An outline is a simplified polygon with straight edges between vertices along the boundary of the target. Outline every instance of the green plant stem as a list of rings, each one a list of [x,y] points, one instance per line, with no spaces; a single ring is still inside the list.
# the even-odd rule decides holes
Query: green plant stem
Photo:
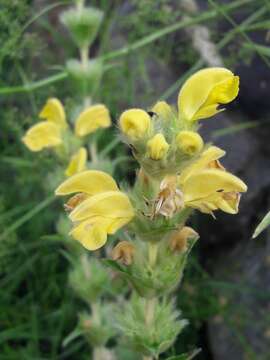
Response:
[[[146,299],[145,308],[145,323],[147,327],[151,327],[151,325],[153,321],[155,312],[155,308],[157,299],[156,297],[151,297],[153,298]],[[155,243],[149,242],[148,247],[148,255],[149,267],[153,269],[155,265],[157,260],[158,250],[158,243]],[[153,360],[152,356],[145,356],[144,355],[143,360]]]
[[[104,348],[102,347],[95,347],[93,350],[93,360],[104,360],[104,355],[103,357],[104,352]]]
[[[214,10],[206,11],[199,16],[181,20],[174,24],[157,31],[152,34],[141,39],[137,41],[130,45],[124,47],[118,50],[110,52],[97,58],[104,61],[109,60],[128,55],[132,52],[137,50],[173,32],[193,25],[211,20],[220,15],[220,10],[231,12],[253,1],[254,0],[239,0],[229,4],[220,7],[219,10]],[[13,87],[6,87],[0,88],[0,95],[7,94],[22,93],[26,93],[63,80],[67,78],[68,74],[65,70],[59,73],[45,79],[34,82],[21,85]]]
[[[148,254],[149,264],[152,269],[155,266],[157,258],[158,252],[158,243],[155,243],[149,242],[148,249]]]

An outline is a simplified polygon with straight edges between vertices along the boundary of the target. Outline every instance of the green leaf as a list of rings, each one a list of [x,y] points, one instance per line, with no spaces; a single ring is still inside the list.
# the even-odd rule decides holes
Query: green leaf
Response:
[[[260,45],[252,43],[246,43],[245,42],[244,47],[250,50],[256,51],[266,56],[270,56],[270,47],[268,46]]]
[[[191,352],[192,353],[187,353],[180,355],[175,356],[167,358],[166,360],[191,360],[197,355],[200,353],[201,349],[196,349]]]
[[[256,228],[253,234],[252,238],[255,238],[270,225],[270,211],[269,211],[262,220]]]

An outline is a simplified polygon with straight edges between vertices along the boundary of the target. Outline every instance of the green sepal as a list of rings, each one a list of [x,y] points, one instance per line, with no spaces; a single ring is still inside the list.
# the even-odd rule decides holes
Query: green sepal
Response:
[[[180,312],[174,309],[174,302],[166,300],[158,301],[155,304],[155,309],[153,318],[150,323],[146,326],[145,319],[146,299],[133,295],[129,302],[125,304],[123,308],[116,313],[116,319],[118,322],[118,326],[122,333],[124,342],[131,349],[146,356],[151,356],[156,357],[170,348],[178,335],[188,323],[186,320],[180,319]]]
[[[140,241],[134,241],[134,245],[136,250],[132,265],[126,266],[122,265],[115,261],[111,260],[104,260],[104,263],[111,268],[119,273],[129,282],[139,295],[145,298],[151,298],[155,296],[160,296],[168,294],[174,290],[181,281],[186,264],[188,256],[190,252],[197,240],[197,238],[193,238],[188,240],[188,250],[184,253],[181,254],[172,252],[168,245],[167,238],[160,244],[159,253],[155,267],[150,267],[148,263],[147,250],[147,243]]]
[[[101,296],[110,292],[110,285],[111,283],[109,275],[106,268],[96,259],[87,257],[87,255],[85,254],[74,261],[73,262],[73,267],[69,274],[69,282],[71,286],[77,295],[79,297],[86,302],[90,303],[98,301]]]
[[[82,48],[90,46],[96,37],[99,28],[103,17],[103,12],[93,7],[84,7],[83,9],[79,9],[74,7],[69,9],[65,11],[60,15],[60,19],[63,24],[67,27],[70,32],[73,39],[78,48]]]
[[[85,312],[79,313],[79,321],[78,326],[79,330],[84,336],[88,342],[92,347],[101,347],[105,346],[109,339],[113,338],[116,334],[116,329],[112,325],[112,318],[115,310],[113,306],[109,303],[102,303],[98,308],[98,314],[94,316]]]

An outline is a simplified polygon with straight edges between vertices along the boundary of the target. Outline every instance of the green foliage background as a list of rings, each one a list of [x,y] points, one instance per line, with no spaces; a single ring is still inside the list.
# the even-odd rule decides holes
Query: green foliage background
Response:
[[[82,337],[64,347],[62,342],[73,330],[77,322],[77,311],[84,308],[68,285],[67,273],[69,262],[63,255],[63,239],[56,234],[55,223],[62,208],[48,190],[48,184],[44,183],[47,173],[53,170],[53,160],[49,155],[29,153],[20,140],[25,130],[35,122],[39,110],[48,97],[58,96],[70,109],[76,102],[72,85],[64,75],[61,81],[47,81],[46,86],[31,87],[27,92],[27,85],[64,71],[64,63],[67,58],[77,56],[73,46],[58,21],[57,16],[70,2],[39,2],[32,0],[0,0],[0,102],[1,106],[0,121],[0,285],[0,360],[33,359],[89,359],[89,348]],[[124,107],[151,103],[159,97],[173,94],[185,77],[180,77],[172,87],[163,89],[163,94],[157,94],[147,67],[147,59],[152,58],[159,63],[175,69],[180,65],[184,76],[186,70],[202,65],[196,52],[191,46],[185,34],[171,30],[166,37],[161,36],[155,41],[151,41],[151,35],[177,22],[184,24],[182,14],[174,12],[172,2],[168,0],[155,0],[155,7],[152,0],[131,0],[132,11],[127,15],[118,12],[124,1],[94,1],[90,3],[104,9],[106,15],[100,35],[93,48],[93,55],[109,54],[112,50],[111,43],[112,30],[116,23],[128,34],[121,45],[128,48],[124,56],[110,56],[109,68],[105,74],[99,97],[110,109],[115,120]],[[233,312],[216,294],[216,285],[220,288],[223,284],[216,284],[202,268],[195,250],[195,255],[188,269],[178,302],[186,318],[191,321],[176,345],[175,353],[206,345],[201,334],[206,321],[214,317],[225,319],[238,333],[237,325],[229,319]],[[248,53],[250,58],[258,53],[269,63],[269,48],[259,48],[247,39],[243,41],[246,29],[236,22],[232,27],[231,38],[228,43],[234,50],[237,43],[237,51],[230,51],[230,47],[226,47],[224,61],[233,67],[241,56]],[[267,14],[260,9],[268,6],[267,1],[230,1],[229,6],[237,5],[237,9],[227,13],[230,20],[238,11],[246,19],[260,10],[262,14],[253,22],[254,30],[266,28]],[[130,162],[127,171],[125,147],[117,143],[110,155],[116,162],[118,179],[127,178],[132,181],[134,164]],[[220,44],[225,38],[216,30],[219,19],[225,17],[220,3],[209,1],[204,13],[215,11],[210,24],[211,34],[216,43]],[[113,140],[115,128],[106,132],[101,140],[101,147]],[[224,285],[224,297],[229,297],[231,292],[240,291]],[[129,51],[129,45],[142,40],[143,46],[139,46],[133,51]],[[238,335],[245,352],[252,353],[244,339]],[[203,351],[198,358],[209,360],[207,352]],[[203,17],[203,12],[196,15],[198,24]],[[138,79],[140,79],[140,87],[144,91],[138,91]],[[254,353],[252,359],[258,359]]]

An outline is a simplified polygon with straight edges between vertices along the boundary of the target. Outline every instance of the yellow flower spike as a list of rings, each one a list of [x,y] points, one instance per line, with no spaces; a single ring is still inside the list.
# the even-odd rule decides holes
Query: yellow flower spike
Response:
[[[138,140],[144,137],[148,132],[151,126],[151,119],[148,113],[143,110],[139,109],[130,109],[122,113],[119,120],[119,124],[122,132],[126,135],[131,139],[134,140]]]
[[[34,152],[40,151],[46,148],[54,147],[59,145],[62,143],[61,132],[60,127],[56,125],[52,122],[43,121],[31,127],[26,133],[22,140],[29,149]]]
[[[54,123],[60,127],[64,129],[67,127],[66,117],[63,105],[62,104],[57,98],[50,98],[52,99],[48,99],[45,105],[41,111],[39,115],[40,118]]]
[[[166,121],[170,120],[173,115],[173,112],[171,107],[167,102],[163,101],[160,101],[156,103],[151,110],[152,111],[162,118],[162,119]]]
[[[197,72],[188,79],[184,84],[179,93],[178,100],[178,105],[180,116],[187,121],[194,121],[210,117],[221,111],[217,109],[220,104],[226,104],[235,99],[239,91],[239,77],[234,75],[230,70],[223,68],[207,68]]]
[[[70,162],[65,172],[65,175],[69,177],[84,170],[85,170],[87,159],[87,152],[85,148],[83,147],[81,147],[72,157]]]
[[[69,215],[70,219],[74,222],[86,220],[86,219],[96,217],[110,218],[111,220],[116,219],[125,219],[132,218],[134,214],[132,206],[127,195],[119,191],[108,191],[92,196],[79,204]]]
[[[117,184],[111,176],[101,171],[91,170],[87,170],[74,175],[63,182],[55,191],[55,195],[66,195],[74,193],[85,193],[89,195],[93,195],[104,192],[109,191],[119,191]]]
[[[159,160],[163,159],[166,155],[168,151],[169,147],[169,145],[166,141],[163,135],[164,134],[158,133],[160,134],[157,134],[151,139],[147,142],[147,147],[148,153],[151,159],[155,160]]]
[[[188,155],[191,156],[198,153],[202,150],[203,146],[204,145],[203,140],[199,134],[195,132],[189,131],[182,131],[177,135],[176,140],[176,142],[179,149],[179,150]]]
[[[80,137],[85,136],[95,131],[100,128],[106,128],[110,126],[111,124],[111,120],[109,112],[106,106],[105,106],[101,104],[97,104],[89,107],[80,114],[75,123],[75,134]]]

